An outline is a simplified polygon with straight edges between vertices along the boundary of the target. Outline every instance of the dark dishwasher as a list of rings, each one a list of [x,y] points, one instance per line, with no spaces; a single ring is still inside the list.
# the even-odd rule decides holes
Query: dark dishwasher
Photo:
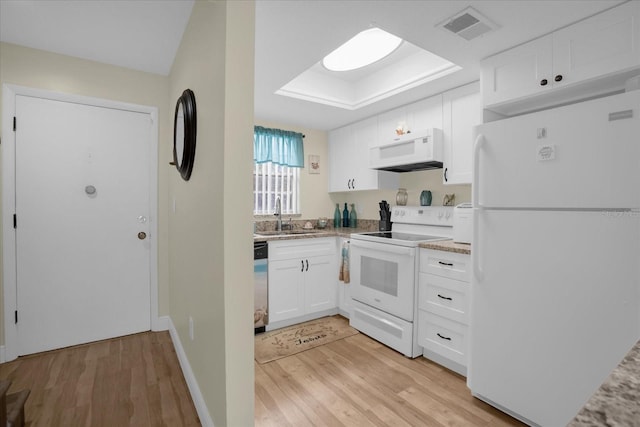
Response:
[[[265,331],[265,327],[268,323],[268,246],[267,242],[254,242],[254,328],[255,334],[260,333]]]

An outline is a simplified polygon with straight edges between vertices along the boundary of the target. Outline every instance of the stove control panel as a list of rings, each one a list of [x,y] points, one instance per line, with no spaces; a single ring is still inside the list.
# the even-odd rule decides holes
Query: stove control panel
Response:
[[[391,221],[395,223],[426,225],[449,226],[453,226],[453,206],[393,206],[391,213]]]

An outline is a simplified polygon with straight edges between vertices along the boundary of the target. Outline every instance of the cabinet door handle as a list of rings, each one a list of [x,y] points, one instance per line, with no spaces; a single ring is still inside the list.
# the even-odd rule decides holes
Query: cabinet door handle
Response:
[[[439,333],[437,333],[438,334],[436,335],[442,339],[446,340],[451,341],[451,338],[449,337],[444,336]]]
[[[304,271],[308,271],[309,267],[308,258],[306,261],[306,270]]]
[[[352,188],[351,183],[351,179],[349,179],[348,182],[348,189],[351,189]]]
[[[554,79],[557,82],[559,82],[563,80],[563,76],[559,74],[560,75],[556,75]]]
[[[445,168],[444,171],[444,178],[445,182],[448,182],[447,174],[448,170],[448,168]]]
[[[453,267],[454,264],[452,263],[447,263],[442,261],[438,261],[439,264],[442,265],[446,266]]]
[[[355,189],[355,179],[356,178],[352,179],[352,189]]]
[[[301,272],[305,271],[304,270],[304,260],[301,260]]]
[[[546,86],[548,84],[548,80],[547,79],[543,79],[540,81],[540,85],[542,86]]]
[[[442,294],[437,294],[438,297],[442,299],[452,301],[452,298],[451,297],[447,297],[440,295]]]

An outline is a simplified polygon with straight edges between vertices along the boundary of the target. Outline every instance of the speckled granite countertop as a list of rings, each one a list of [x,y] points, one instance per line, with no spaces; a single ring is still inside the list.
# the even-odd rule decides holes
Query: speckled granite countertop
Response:
[[[572,421],[567,425],[570,427],[640,427],[640,342],[639,340],[622,361],[594,394]]]
[[[439,241],[424,243],[422,243],[418,246],[421,248],[438,250],[457,253],[470,255],[471,251],[471,245],[469,244],[454,243],[453,240],[442,240],[444,241]]]
[[[341,228],[335,229],[331,228],[331,229],[320,230],[316,229],[307,231],[294,230],[296,234],[287,234],[287,231],[283,231],[282,234],[274,235],[264,234],[266,235],[261,235],[259,230],[254,235],[254,241],[263,241],[284,240],[329,237],[342,237],[349,238],[351,233],[355,233],[370,232],[371,230],[364,228]]]

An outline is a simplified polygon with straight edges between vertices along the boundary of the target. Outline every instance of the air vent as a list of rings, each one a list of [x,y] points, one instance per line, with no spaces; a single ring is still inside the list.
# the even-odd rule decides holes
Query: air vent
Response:
[[[469,41],[486,33],[495,30],[498,26],[472,7],[469,7],[460,12],[437,25]]]

